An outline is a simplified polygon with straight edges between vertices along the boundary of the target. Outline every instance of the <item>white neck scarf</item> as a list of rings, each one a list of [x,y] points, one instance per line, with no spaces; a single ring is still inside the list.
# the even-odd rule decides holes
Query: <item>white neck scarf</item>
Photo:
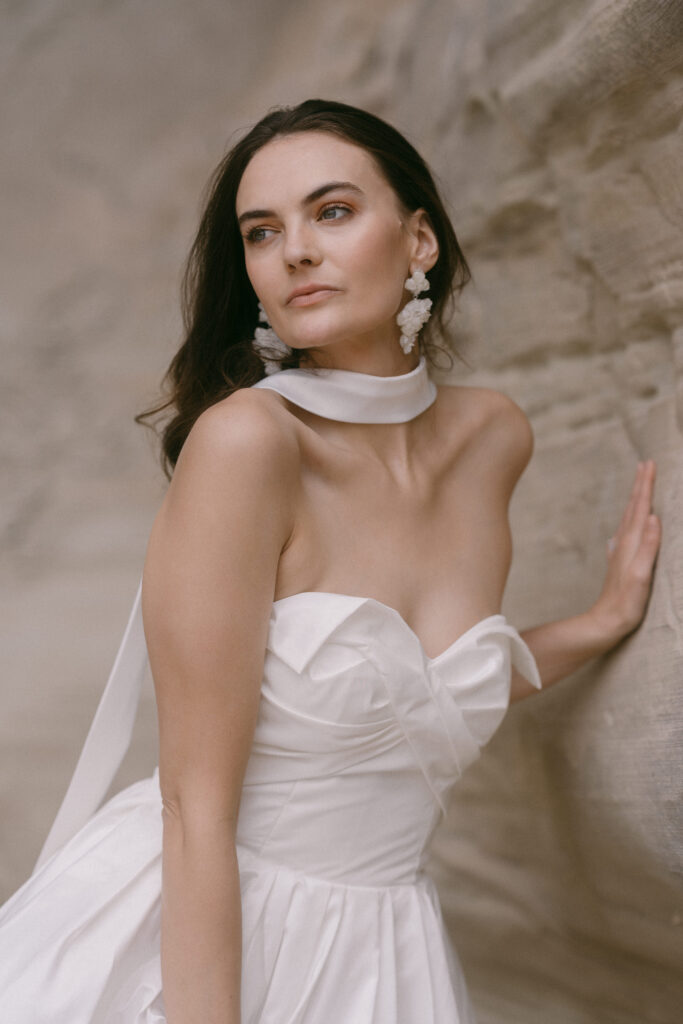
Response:
[[[393,376],[378,376],[352,371],[326,368],[281,370],[262,379],[252,386],[275,390],[292,403],[322,417],[343,422],[362,423],[396,423],[410,421],[431,406],[437,395],[437,388],[428,376],[426,360],[423,354],[416,368],[404,374]]]

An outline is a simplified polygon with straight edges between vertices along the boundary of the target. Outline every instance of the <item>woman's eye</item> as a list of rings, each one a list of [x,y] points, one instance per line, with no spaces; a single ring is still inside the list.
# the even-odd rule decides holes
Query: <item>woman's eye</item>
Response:
[[[323,220],[338,220],[343,218],[353,212],[347,205],[337,203],[329,205],[323,208],[318,215],[319,219]],[[247,242],[253,244],[258,244],[267,240],[269,236],[275,232],[275,229],[260,226],[252,228],[245,233],[244,237]]]
[[[264,241],[268,233],[274,229],[270,229],[263,227],[254,227],[247,232],[244,236],[247,241],[251,243],[258,243]]]
[[[351,212],[350,208],[341,204],[335,204],[326,207],[321,211],[320,216],[321,219],[340,219],[347,214]],[[340,213],[340,217],[336,215]]]

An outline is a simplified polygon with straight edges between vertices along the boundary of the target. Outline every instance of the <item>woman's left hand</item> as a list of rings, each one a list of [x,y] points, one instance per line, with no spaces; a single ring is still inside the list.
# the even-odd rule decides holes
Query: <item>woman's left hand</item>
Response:
[[[651,511],[656,468],[653,460],[639,463],[629,501],[616,532],[607,543],[608,566],[603,588],[592,612],[616,642],[638,626],[644,615],[651,587],[654,566],[661,539],[661,526],[659,518]]]
[[[644,615],[651,587],[654,566],[661,539],[661,526],[658,517],[651,511],[655,476],[655,463],[649,461],[639,464],[630,498],[616,533],[608,543],[608,566],[602,590],[598,599],[589,611],[523,631],[522,636],[535,658],[544,690],[577,670],[589,659],[605,654],[640,624]],[[510,702],[527,697],[536,692],[532,684],[515,671],[512,680]]]

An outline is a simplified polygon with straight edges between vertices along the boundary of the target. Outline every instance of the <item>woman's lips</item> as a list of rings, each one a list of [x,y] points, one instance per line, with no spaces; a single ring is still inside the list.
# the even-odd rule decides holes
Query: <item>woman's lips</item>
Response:
[[[330,296],[338,293],[337,289],[324,288],[308,293],[295,296],[289,301],[288,305],[293,306],[307,306],[318,302]]]

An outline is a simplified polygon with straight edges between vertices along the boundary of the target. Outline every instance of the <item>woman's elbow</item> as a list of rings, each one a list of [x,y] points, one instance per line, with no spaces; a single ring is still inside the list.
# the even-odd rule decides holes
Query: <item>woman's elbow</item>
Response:
[[[207,797],[187,799],[176,794],[170,795],[162,793],[162,819],[164,838],[191,844],[230,840],[234,843],[236,833],[238,809],[234,801]]]

